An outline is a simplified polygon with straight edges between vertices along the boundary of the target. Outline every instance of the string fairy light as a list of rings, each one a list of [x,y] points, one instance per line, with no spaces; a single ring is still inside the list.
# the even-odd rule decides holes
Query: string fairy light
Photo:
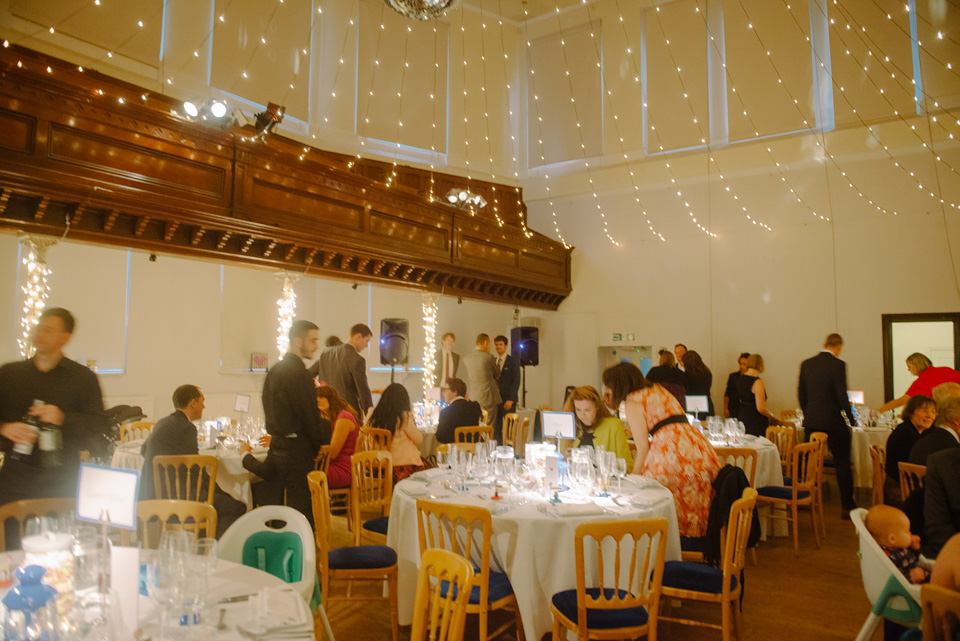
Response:
[[[540,150],[540,158],[545,168],[544,173],[544,185],[552,217],[552,221],[557,238],[566,250],[572,246],[567,243],[560,230],[555,204],[552,198],[549,173],[546,169],[546,163],[542,128],[543,118],[539,106],[539,100],[536,92],[535,71],[531,67],[529,81],[529,92],[534,98],[534,106],[538,133],[537,137]],[[528,59],[530,59],[529,51],[531,44],[528,25],[529,12],[525,7],[523,25],[526,44],[528,51]]]
[[[20,322],[21,335],[18,339],[18,345],[22,359],[30,358],[34,354],[33,332],[44,309],[49,293],[49,285],[48,278],[52,273],[46,262],[46,251],[57,243],[56,239],[40,238],[28,235],[20,237],[21,252],[23,256],[21,262],[24,269],[20,288],[24,298]]]
[[[382,37],[382,32],[385,31],[384,18],[386,5],[381,3],[379,22],[380,30],[378,33],[377,42],[374,57],[374,66],[370,78],[370,88],[367,90],[368,94],[366,106],[363,119],[364,124],[369,124],[370,111],[374,96],[374,89],[380,56]],[[352,169],[356,162],[362,161],[362,155],[365,148],[365,136],[360,135],[358,130],[358,149],[354,160],[348,163],[348,169]],[[349,23],[353,24],[353,19],[351,18]],[[359,93],[359,85],[357,89]]]
[[[423,293],[421,296],[423,316],[423,325],[425,341],[423,355],[423,381],[424,397],[426,398],[429,391],[436,386],[435,374],[436,362],[436,333],[438,314],[438,295],[434,293]]]
[[[295,316],[296,304],[296,297],[293,286],[301,274],[282,271],[275,274],[282,283],[281,295],[277,302],[278,323],[276,344],[281,360],[289,349],[289,332]]]
[[[480,64],[482,80],[481,91],[484,101],[484,114],[486,129],[485,139],[487,148],[490,175],[492,183],[491,187],[492,203],[490,203],[494,217],[501,228],[505,225],[499,214],[499,195],[496,186],[497,177],[494,170],[494,164],[491,139],[489,97],[487,90],[486,33],[487,29],[487,23],[481,16],[481,30],[480,34],[481,42],[480,55],[481,59]],[[480,0],[480,12],[483,17],[483,0]]]
[[[556,0],[556,12],[558,29],[563,57],[563,61],[570,93],[570,99],[573,106],[577,132],[580,143],[580,148],[588,181],[595,205],[601,219],[603,231],[607,238],[614,246],[619,248],[620,244],[610,233],[607,219],[600,202],[589,160],[587,154],[580,120],[579,109],[576,102],[572,79],[569,70],[566,41],[564,35],[559,4]]]

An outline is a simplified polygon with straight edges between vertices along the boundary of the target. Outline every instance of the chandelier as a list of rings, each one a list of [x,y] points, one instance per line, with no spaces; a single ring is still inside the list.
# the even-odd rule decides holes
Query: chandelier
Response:
[[[385,3],[402,15],[408,18],[420,20],[440,19],[448,10],[456,7],[460,2],[460,0],[384,0]]]

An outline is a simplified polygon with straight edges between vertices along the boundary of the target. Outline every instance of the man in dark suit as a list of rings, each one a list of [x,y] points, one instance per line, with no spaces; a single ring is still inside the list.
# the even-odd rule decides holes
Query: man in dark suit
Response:
[[[435,358],[434,379],[437,386],[442,387],[447,378],[457,377],[460,363],[460,355],[453,351],[456,339],[456,335],[452,332],[447,332],[442,336],[441,343],[441,348],[437,353]]]
[[[498,416],[495,422],[495,439],[502,444],[502,429],[504,417],[508,413],[516,411],[519,399],[520,375],[521,377],[520,365],[517,359],[507,352],[508,340],[504,335],[497,335],[494,340],[494,344],[497,357],[497,365],[500,372],[498,383],[499,390],[502,402],[498,409]]]
[[[361,323],[353,326],[350,331],[350,336],[347,343],[325,350],[309,371],[311,375],[316,376],[338,392],[347,402],[359,412],[361,419],[373,404],[371,392],[367,381],[366,362],[361,352],[367,348],[373,333],[367,325]]]
[[[448,378],[442,385],[441,390],[444,400],[448,405],[440,413],[436,436],[438,443],[453,443],[455,435],[455,429],[460,427],[480,425],[481,413],[481,408],[479,403],[475,401],[469,401],[464,398],[466,394],[466,384],[459,378]]]
[[[141,452],[144,458],[144,463],[140,481],[140,500],[156,499],[154,479],[154,457],[172,455],[195,455],[199,454],[197,429],[193,422],[201,418],[204,407],[204,397],[197,385],[182,385],[175,390],[172,398],[175,411],[157,422],[142,447]],[[217,513],[216,538],[220,537],[230,525],[246,512],[246,505],[216,486],[214,490],[213,506]],[[204,475],[199,495],[204,497],[210,479]]]
[[[955,442],[952,446],[930,455],[926,460],[927,469],[924,481],[924,554],[930,558],[935,558],[949,538],[960,531],[960,451]],[[960,398],[951,397],[944,400],[938,407],[938,422],[955,435],[960,434]]]
[[[842,518],[849,520],[849,511],[856,508],[853,492],[853,480],[850,456],[851,450],[851,432],[843,417],[844,412],[852,425],[855,421],[847,394],[846,364],[838,358],[844,344],[842,337],[835,332],[826,337],[823,351],[818,355],[806,360],[801,364],[798,388],[798,398],[804,414],[804,425],[807,438],[812,432],[821,431],[828,435],[828,446],[835,462],[837,481],[841,498]]]

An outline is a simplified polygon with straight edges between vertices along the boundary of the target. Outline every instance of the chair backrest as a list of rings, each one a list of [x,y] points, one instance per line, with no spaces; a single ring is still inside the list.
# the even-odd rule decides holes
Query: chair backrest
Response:
[[[314,533],[307,519],[296,509],[280,505],[266,505],[247,512],[231,525],[219,540],[218,548],[219,558],[264,570],[287,582],[309,601],[316,579],[316,549],[313,543]],[[295,558],[299,554],[299,567],[295,567]]]
[[[798,491],[812,492],[819,482],[822,469],[822,444],[815,441],[811,441],[806,443],[798,444],[793,447],[793,453],[791,465],[792,477],[792,483],[791,487],[795,496]]]
[[[797,414],[796,410],[782,410],[780,413],[780,420],[786,420],[793,419],[797,418]]]
[[[817,431],[810,434],[808,440],[819,443],[823,449],[823,455],[826,457],[828,451],[827,449],[828,435],[824,432]]]
[[[898,462],[901,496],[901,500],[906,501],[913,491],[923,488],[924,484],[926,470],[926,466],[902,462]]]
[[[351,456],[351,488],[350,499],[352,503],[351,517],[355,520],[353,527],[356,543],[359,545],[363,511],[376,510],[383,516],[389,515],[393,486],[393,467],[391,454],[387,451],[366,451],[356,453]]]
[[[315,460],[315,470],[321,471],[328,473],[330,445],[325,445],[320,447],[317,457]]]
[[[767,428],[765,437],[776,445],[780,455],[781,465],[786,476],[792,476],[789,466],[791,465],[793,448],[796,444],[796,428],[793,426],[772,426]]]
[[[151,433],[154,423],[145,421],[137,421],[133,422],[119,424],[119,433],[121,442],[129,442],[134,440],[147,438]]]
[[[859,538],[859,552],[862,578],[867,598],[873,605],[886,592],[890,581],[899,586],[898,593],[912,599],[912,603],[907,602],[907,608],[915,611],[917,620],[919,620],[920,606],[920,585],[911,584],[881,548],[867,529],[864,520],[867,510],[859,507],[849,513]],[[896,599],[902,605],[903,599]]]
[[[156,498],[163,499],[191,500],[212,504],[217,472],[218,458],[208,455],[168,455],[154,457],[154,479]]]
[[[454,433],[454,441],[456,444],[465,443],[472,443],[489,440],[493,438],[493,427],[488,425],[482,425],[478,426],[468,426],[455,428]]]
[[[591,521],[580,523],[575,530],[575,560],[577,576],[576,582],[579,638],[587,638],[587,609],[616,609],[645,606],[649,615],[649,638],[656,638],[656,626],[660,600],[668,524],[665,518],[609,521]],[[586,539],[591,539],[590,549],[596,560],[592,584],[587,586]],[[587,596],[587,587],[602,588],[600,597]],[[606,584],[606,578],[613,576],[613,584]],[[612,589],[612,593],[606,594],[606,589]]]
[[[525,446],[529,437],[530,421],[529,417],[524,417],[517,432],[516,443],[514,446],[514,450],[517,458],[525,458]]]
[[[740,468],[744,471],[750,486],[754,487],[758,456],[757,450],[752,448],[720,447],[715,447],[714,449],[720,461],[721,465],[730,464]]]
[[[516,452],[518,434],[517,433],[519,425],[519,417],[517,413],[513,412],[504,415],[503,424],[503,441],[502,445],[508,445],[513,446]]]
[[[31,517],[43,517],[53,515],[60,516],[76,511],[77,502],[76,497],[63,498],[27,499],[0,505],[0,551],[8,550],[6,538],[6,521],[12,518],[16,520],[20,539],[25,535],[25,523]]]
[[[360,427],[360,429],[355,448],[355,452],[368,451],[390,451],[390,447],[393,435],[390,430],[368,426]]]
[[[479,565],[480,571],[474,578],[474,583],[480,585],[479,603],[487,603],[488,597],[492,527],[492,520],[489,510],[483,507],[442,503],[421,499],[417,499],[417,512],[418,536],[421,555],[430,548],[441,548],[455,553],[469,560],[475,567]]]
[[[481,408],[481,421],[482,425],[490,425],[490,419],[489,412],[485,409]]]
[[[443,452],[448,452],[451,445],[456,445],[457,449],[469,451],[472,453],[475,453],[475,443],[455,443],[451,444],[443,443],[438,445],[437,450],[438,453]]]
[[[925,584],[921,588],[921,597],[923,614],[922,619],[923,641],[954,641],[958,632],[960,632],[960,593],[937,585]]]
[[[211,504],[188,500],[155,499],[137,502],[138,535],[145,549],[155,549],[159,546],[160,536],[165,531],[170,530],[194,532],[197,537],[216,537],[217,512]],[[159,523],[157,528],[148,525],[155,517]],[[157,539],[153,540],[152,534],[157,534]],[[175,517],[177,521],[171,521]]]
[[[876,444],[871,446],[870,452],[872,463],[872,505],[879,505],[884,503],[884,494],[883,490],[885,479],[885,446]]]
[[[410,637],[411,641],[424,641],[429,633],[430,641],[460,641],[463,635],[466,612],[474,576],[473,568],[467,559],[448,550],[433,548],[424,552],[421,557],[416,590],[413,621]],[[454,586],[445,590],[443,588],[450,585]]]
[[[732,583],[728,577],[734,576],[738,577],[745,564],[746,550],[753,520],[753,514],[756,504],[758,493],[754,488],[746,488],[743,492],[741,498],[734,502],[730,510],[726,531],[726,538],[723,556],[722,569],[724,574],[723,589],[726,592],[730,591]]]

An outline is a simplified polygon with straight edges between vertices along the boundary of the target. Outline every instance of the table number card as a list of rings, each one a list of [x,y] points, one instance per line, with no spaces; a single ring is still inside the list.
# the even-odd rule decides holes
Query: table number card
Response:
[[[248,413],[250,405],[250,395],[242,394],[237,394],[235,404],[235,411],[241,413]]]
[[[87,463],[82,463],[80,469],[78,486],[77,519],[99,524],[102,513],[109,516],[110,525],[124,529],[136,530],[136,505],[138,494],[140,472],[136,470],[120,469]]]

